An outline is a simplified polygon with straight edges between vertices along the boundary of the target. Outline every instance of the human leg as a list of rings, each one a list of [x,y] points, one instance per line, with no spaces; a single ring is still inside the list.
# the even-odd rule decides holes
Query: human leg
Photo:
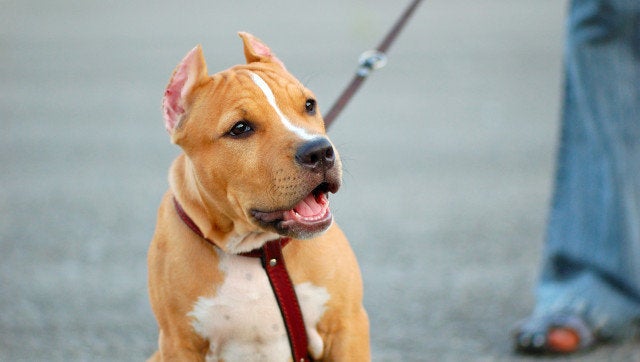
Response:
[[[586,348],[597,340],[627,336],[634,331],[634,321],[640,319],[640,3],[636,0],[576,0],[571,3],[565,55],[565,84],[560,147],[558,157],[554,195],[550,213],[541,274],[536,293],[536,306],[534,312],[518,329],[516,336],[516,349],[526,352],[568,352]],[[566,351],[554,347],[554,336],[558,330],[577,334],[577,342]],[[558,339],[564,344],[572,338],[569,333]]]

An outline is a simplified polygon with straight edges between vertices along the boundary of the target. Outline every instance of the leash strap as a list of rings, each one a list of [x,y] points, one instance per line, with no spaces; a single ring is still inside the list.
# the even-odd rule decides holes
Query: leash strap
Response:
[[[264,268],[267,274],[282,314],[287,330],[293,357],[295,362],[299,362],[312,361],[308,354],[308,343],[306,331],[302,314],[296,294],[288,273],[282,253],[282,248],[281,239],[277,239],[266,243],[262,249],[263,255],[261,259]]]
[[[324,118],[326,128],[329,128],[334,121],[357,91],[368,75],[374,70],[383,67],[387,61],[386,53],[411,16],[415,11],[417,7],[422,0],[413,0],[376,49],[365,52],[360,56],[359,65],[355,75]]]
[[[284,258],[282,252],[282,248],[291,240],[288,238],[280,238],[266,243],[262,248],[239,254],[246,257],[260,258],[263,267],[267,275],[281,312],[288,336],[294,362],[307,362],[312,360],[308,353],[308,341],[303,317],[296,293],[292,282],[287,271]],[[175,197],[173,199],[175,208],[181,220],[196,234],[211,244],[217,247],[211,240],[207,239],[199,228],[184,210]]]

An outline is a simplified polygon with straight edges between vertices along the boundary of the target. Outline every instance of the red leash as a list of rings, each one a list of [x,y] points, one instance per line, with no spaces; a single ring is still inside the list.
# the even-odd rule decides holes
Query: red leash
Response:
[[[347,104],[367,77],[373,70],[381,68],[386,64],[387,60],[386,52],[408,21],[411,16],[415,11],[417,7],[422,0],[413,0],[382,41],[375,50],[366,51],[360,56],[358,68],[355,75],[324,118],[326,129],[330,126]]]
[[[246,257],[260,258],[263,267],[267,275],[281,312],[288,335],[294,362],[300,362],[313,361],[308,354],[308,341],[303,318],[295,290],[287,271],[285,261],[282,253],[282,249],[291,239],[283,237],[278,239],[267,242],[262,248],[239,254]],[[174,197],[173,199],[175,208],[182,221],[196,234],[217,248],[217,246],[210,240],[206,238],[200,229],[188,215],[179,203]]]
[[[289,241],[288,237],[268,242],[260,249],[262,252],[262,264],[267,274],[282,314],[288,334],[293,357],[293,361],[305,362],[312,360],[308,354],[308,341],[306,331],[302,314],[296,294],[288,273],[282,253],[282,247]]]

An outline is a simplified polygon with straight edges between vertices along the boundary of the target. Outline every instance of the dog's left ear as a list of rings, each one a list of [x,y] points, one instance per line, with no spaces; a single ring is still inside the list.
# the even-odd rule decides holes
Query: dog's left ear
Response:
[[[257,62],[274,63],[279,65],[283,68],[286,69],[284,65],[271,51],[269,47],[262,42],[262,41],[251,34],[246,32],[239,32],[238,35],[242,38],[244,46],[244,52],[247,63]]]

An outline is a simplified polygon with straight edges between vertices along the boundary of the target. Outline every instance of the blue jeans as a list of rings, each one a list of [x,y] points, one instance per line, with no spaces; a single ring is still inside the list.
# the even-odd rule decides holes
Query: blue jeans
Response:
[[[547,316],[555,312],[579,314],[600,337],[622,337],[632,333],[640,320],[640,0],[573,0],[570,7],[565,55],[565,83],[560,145],[558,155],[554,194],[549,217],[542,271],[536,290],[536,307],[532,316]]]

